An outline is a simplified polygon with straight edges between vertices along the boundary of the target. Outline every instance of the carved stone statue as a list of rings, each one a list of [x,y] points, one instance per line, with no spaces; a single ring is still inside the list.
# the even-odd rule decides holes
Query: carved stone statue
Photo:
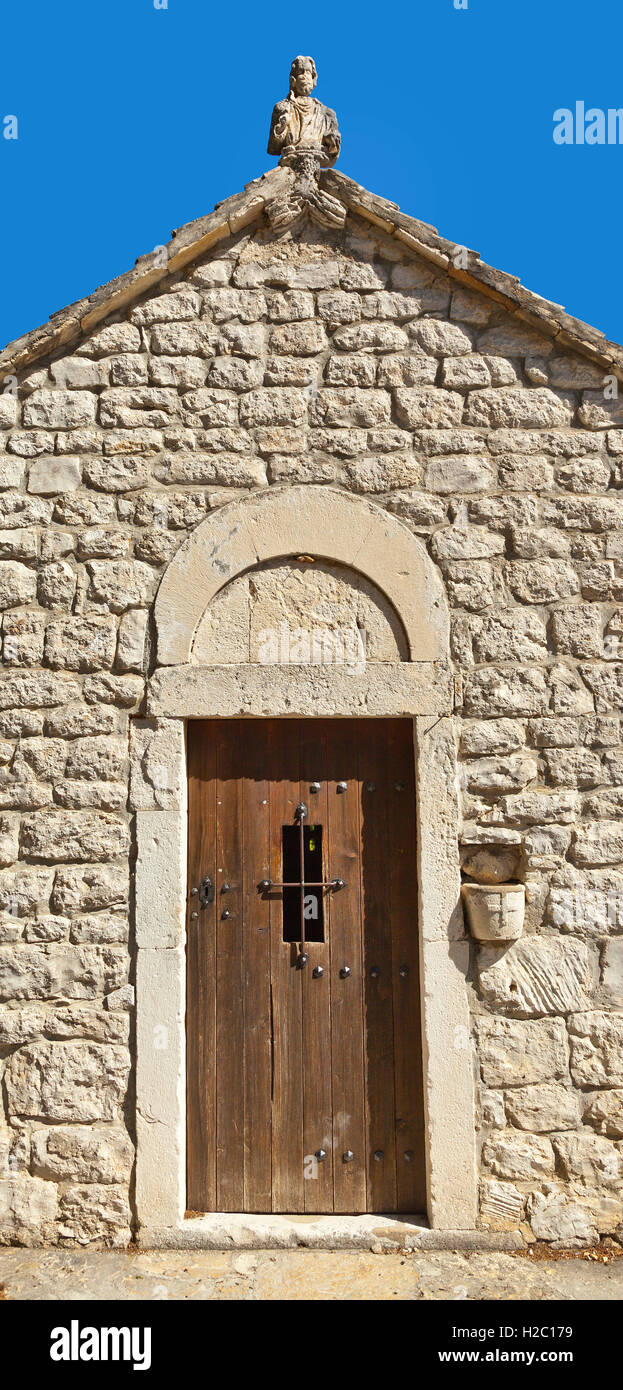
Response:
[[[317,81],[317,72],[313,58],[298,55],[291,65],[288,97],[275,105],[272,116],[268,148],[268,153],[280,156],[280,163],[290,163],[293,156],[308,154],[319,160],[321,167],[330,167],[338,157],[340,148],[340,135],[335,112],[311,96]]]
[[[335,112],[311,96],[317,81],[317,72],[313,58],[298,55],[291,65],[288,97],[275,105],[272,115],[268,148],[268,153],[281,156],[278,163],[291,169],[296,175],[291,189],[267,205],[266,214],[273,229],[280,232],[290,230],[308,216],[322,227],[338,227],[344,224],[345,208],[339,200],[319,188],[320,169],[332,167],[340,152],[340,135]]]

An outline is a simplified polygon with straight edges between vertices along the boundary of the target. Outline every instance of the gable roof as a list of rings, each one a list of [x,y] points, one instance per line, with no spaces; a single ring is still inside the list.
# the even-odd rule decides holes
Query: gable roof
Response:
[[[266,204],[290,191],[295,177],[291,169],[277,166],[245,186],[244,190],[216,205],[214,211],[175,230],[168,244],[138,258],[131,270],[95,290],[93,294],[53,314],[48,322],[7,345],[0,354],[0,381],[63,346],[70,349],[103,320],[134,302],[152,287],[207,253],[211,248],[261,219]],[[319,185],[355,215],[396,240],[408,252],[432,262],[450,278],[491,299],[530,327],[555,340],[559,349],[579,353],[623,379],[623,346],[607,340],[602,332],[566,313],[563,307],[549,301],[522,286],[519,279],[486,264],[477,253],[439,235],[435,228],[403,213],[397,204],[372,194],[337,169],[322,172]]]

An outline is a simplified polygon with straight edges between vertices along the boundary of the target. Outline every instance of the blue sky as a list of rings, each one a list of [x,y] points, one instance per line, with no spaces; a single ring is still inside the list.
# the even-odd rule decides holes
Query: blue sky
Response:
[[[164,0],[22,0],[3,9],[0,61],[0,132],[6,115],[18,116],[18,140],[0,139],[0,343],[38,326],[53,312],[130,267],[138,255],[169,239],[172,228],[207,212],[219,201],[274,164],[265,149],[272,104],[286,94],[289,63],[296,53],[312,53],[320,73],[316,96],[337,110],[342,134],[341,170],[441,231],[620,342],[623,338],[622,256],[623,145],[555,145],[553,114],[560,107],[623,107],[623,6],[620,0],[471,0],[408,0],[379,6],[351,0],[275,6],[247,0],[218,6],[206,0]]]

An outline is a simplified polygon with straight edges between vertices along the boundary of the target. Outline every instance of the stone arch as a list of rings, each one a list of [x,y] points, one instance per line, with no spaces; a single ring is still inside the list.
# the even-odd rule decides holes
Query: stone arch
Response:
[[[384,594],[397,613],[405,631],[411,662],[446,661],[449,649],[447,604],[441,578],[423,545],[403,523],[372,502],[328,486],[275,488],[227,505],[202,522],[180,548],[163,577],[155,603],[158,666],[184,665],[190,661],[194,636],[200,620],[214,596],[237,575],[268,560],[303,554],[334,561],[361,573]]]

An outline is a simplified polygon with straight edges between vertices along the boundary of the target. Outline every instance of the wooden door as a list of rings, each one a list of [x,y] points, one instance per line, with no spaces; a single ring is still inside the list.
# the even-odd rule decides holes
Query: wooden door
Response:
[[[187,1026],[188,1205],[190,1211],[349,1213],[426,1211],[415,855],[415,800],[411,720],[238,719],[189,723],[189,856]]]

